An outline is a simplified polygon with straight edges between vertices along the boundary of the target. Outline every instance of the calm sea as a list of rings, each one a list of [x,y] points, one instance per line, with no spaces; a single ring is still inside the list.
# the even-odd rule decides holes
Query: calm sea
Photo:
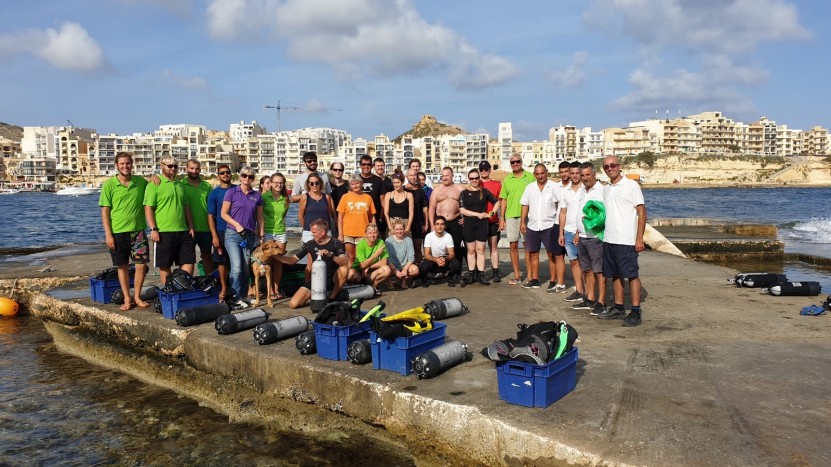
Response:
[[[101,368],[56,351],[40,321],[30,316],[0,320],[0,360],[3,370],[0,382],[0,465],[199,464],[273,465],[278,464],[325,465],[338,464],[350,458],[401,465],[413,463],[405,452],[399,458],[362,441],[359,450],[353,450],[354,445],[313,438],[256,425],[228,424],[227,418],[174,393],[142,383],[120,373]],[[721,189],[694,189],[644,190],[649,217],[706,217],[715,219],[777,224],[788,252],[803,252],[831,258],[831,189],[825,188]],[[0,196],[0,211],[8,216],[0,225],[0,249],[71,244],[101,244],[103,240],[97,196],[62,197],[42,192]],[[825,293],[831,290],[831,271],[791,261],[774,263],[728,264],[740,270],[784,272],[791,278],[821,281]],[[298,227],[294,205],[287,218],[289,227]]]

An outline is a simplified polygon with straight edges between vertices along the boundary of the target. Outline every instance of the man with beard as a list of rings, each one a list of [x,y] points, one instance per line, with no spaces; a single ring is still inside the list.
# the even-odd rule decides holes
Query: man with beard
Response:
[[[379,235],[383,233],[381,226],[383,219],[382,197],[383,193],[383,180],[372,172],[373,166],[373,161],[371,157],[367,155],[362,155],[360,162],[360,171],[359,176],[361,177],[363,193],[367,194],[372,198],[375,211],[375,222],[379,229]]]
[[[322,191],[327,194],[331,194],[331,187],[328,176],[322,173],[317,170],[318,164],[318,158],[316,153],[312,151],[304,152],[303,161],[306,168],[306,172],[300,174],[294,179],[292,192],[291,201],[295,203],[299,202],[303,195],[307,193],[306,186],[306,182],[310,174],[317,174],[323,182]]]
[[[229,268],[228,270],[229,259],[225,250],[224,245],[225,231],[227,227],[227,223],[221,216],[222,205],[226,193],[231,187],[231,170],[229,165],[225,164],[219,164],[217,173],[219,181],[219,185],[211,191],[208,197],[207,207],[208,213],[208,222],[212,238],[213,254],[212,256],[213,264],[217,266],[221,287],[219,296],[222,301],[228,294],[229,276],[228,278]]]
[[[212,236],[208,220],[207,199],[212,189],[211,185],[201,178],[201,165],[197,159],[189,159],[186,166],[186,177],[181,180],[191,213],[195,235],[194,240],[199,249],[205,274],[210,274],[214,268],[211,254],[212,246]]]
[[[415,264],[420,264],[423,258],[422,247],[424,238],[429,229],[426,221],[429,207],[429,202],[425,193],[419,186],[418,179],[418,169],[412,168],[407,171],[407,179],[409,183],[405,186],[405,190],[409,192],[413,195],[413,221],[411,227],[411,235],[415,251]]]

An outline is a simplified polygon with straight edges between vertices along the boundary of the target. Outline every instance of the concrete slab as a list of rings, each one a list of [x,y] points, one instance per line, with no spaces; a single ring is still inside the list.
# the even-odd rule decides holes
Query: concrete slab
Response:
[[[308,402],[379,425],[415,444],[427,440],[437,448],[473,462],[494,465],[578,463],[592,465],[831,465],[831,449],[826,439],[831,420],[831,345],[828,317],[802,317],[798,310],[821,301],[814,297],[776,297],[726,284],[736,271],[654,252],[644,252],[640,261],[644,290],[644,324],[636,328],[623,328],[620,321],[602,321],[571,309],[563,296],[502,284],[449,288],[445,285],[388,293],[383,298],[390,310],[405,310],[436,298],[459,297],[471,308],[471,314],[447,320],[448,337],[467,343],[475,358],[430,381],[299,354],[291,341],[258,347],[248,331],[230,336],[218,336],[210,323],[185,330],[149,311],[120,312],[115,305],[94,305],[87,299],[59,299],[35,292],[29,302],[34,313],[74,331],[83,329],[108,342],[118,342],[138,353],[158,355],[188,367],[193,384],[180,384],[178,389],[191,396],[210,400],[229,415],[241,412],[242,400],[198,389],[217,378],[219,387],[242,379],[260,398],[279,396]],[[517,324],[544,320],[566,320],[579,331],[578,388],[548,408],[531,409],[499,401],[494,366],[477,352],[489,342],[514,335]],[[97,271],[109,265],[107,253],[49,259],[54,271],[36,275],[47,276]],[[31,273],[24,262],[16,272],[4,266],[0,276],[0,295],[8,295],[13,279]],[[270,310],[273,320],[298,314],[280,304]],[[154,380],[176,387],[176,379],[161,370]],[[18,289],[44,282],[40,279],[19,279]],[[308,308],[299,313],[311,318]],[[73,287],[86,287],[83,279]],[[540,273],[546,279],[547,266]]]

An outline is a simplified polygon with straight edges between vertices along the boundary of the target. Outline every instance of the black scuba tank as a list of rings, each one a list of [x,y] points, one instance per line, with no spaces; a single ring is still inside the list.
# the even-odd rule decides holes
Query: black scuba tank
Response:
[[[785,282],[788,280],[784,274],[766,273],[748,273],[741,280],[741,286],[749,288],[766,288],[778,282]]]
[[[301,355],[308,355],[316,353],[316,340],[315,333],[312,329],[299,334],[296,338],[295,346],[299,351]]]
[[[370,363],[372,360],[371,345],[369,339],[361,339],[354,341],[348,346],[347,353],[348,359],[354,364],[362,365],[363,364]]]
[[[231,309],[227,303],[216,303],[187,308],[179,309],[175,315],[175,320],[178,325],[184,327],[196,325],[213,321],[223,315],[230,313]]]
[[[821,294],[821,286],[819,282],[811,281],[803,281],[801,282],[780,282],[772,285],[767,289],[771,295],[780,296],[815,296]]]

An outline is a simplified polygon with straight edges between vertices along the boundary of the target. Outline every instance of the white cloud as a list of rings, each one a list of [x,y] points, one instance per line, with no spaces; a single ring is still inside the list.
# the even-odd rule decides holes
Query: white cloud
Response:
[[[203,78],[197,77],[188,77],[177,74],[167,69],[163,69],[160,76],[160,81],[166,84],[186,89],[204,90],[208,90],[208,84]]]
[[[87,32],[80,24],[73,22],[63,22],[58,30],[51,28],[43,30],[30,29],[4,36],[0,36],[0,57],[27,54],[35,55],[55,67],[71,71],[83,72],[106,71],[111,67],[100,46]]]
[[[762,63],[757,63],[756,53],[761,44],[808,39],[812,34],[799,23],[797,7],[783,0],[596,0],[582,16],[585,26],[614,37],[630,38],[637,46],[641,64],[628,76],[633,91],[613,101],[612,106],[618,109],[640,112],[668,108],[715,108],[742,113],[750,112],[755,106],[742,90],[765,82],[769,74]],[[662,64],[684,62],[684,68],[671,69]]]
[[[585,82],[586,74],[583,68],[588,58],[588,52],[581,51],[575,53],[571,63],[563,71],[556,71],[549,74],[549,79],[557,85],[569,88],[574,88],[579,87]]]
[[[501,56],[482,53],[469,44],[465,39],[448,27],[429,23],[419,15],[409,0],[390,2],[382,0],[343,0],[336,2],[321,0],[212,0],[207,10],[209,31],[212,37],[219,40],[278,39],[287,42],[286,54],[294,60],[323,63],[333,68],[343,78],[356,78],[372,75],[390,76],[424,71],[432,69],[443,70],[452,84],[460,89],[489,87],[503,83],[515,76],[516,68],[509,60]]]

